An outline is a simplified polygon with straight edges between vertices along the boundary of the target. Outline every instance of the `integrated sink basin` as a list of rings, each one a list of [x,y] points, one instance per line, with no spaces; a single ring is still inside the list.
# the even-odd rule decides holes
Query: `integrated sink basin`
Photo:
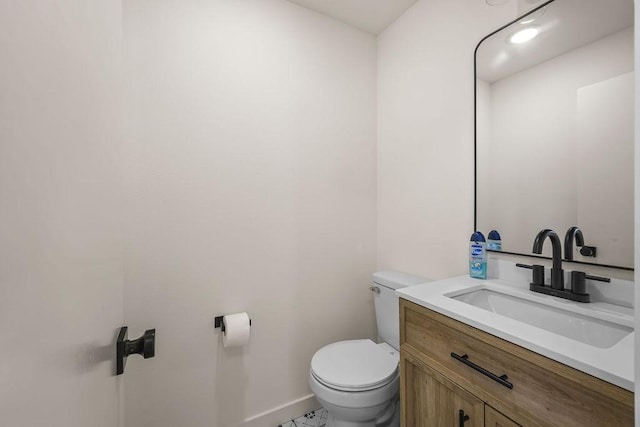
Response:
[[[453,299],[544,330],[596,347],[604,349],[612,347],[634,331],[633,326],[622,324],[625,322],[618,323],[579,313],[555,307],[542,303],[486,288],[454,292],[444,295]]]
[[[483,280],[471,278],[467,275],[438,280],[396,290],[399,297],[482,331],[631,391],[635,390],[634,347],[634,309],[622,303],[632,300],[634,282],[617,280],[600,288],[594,284],[590,289],[591,303],[582,303],[533,292],[529,289],[529,275],[519,269],[512,263],[499,260],[496,267],[499,273],[514,280],[493,277]],[[453,342],[451,352],[465,350]]]

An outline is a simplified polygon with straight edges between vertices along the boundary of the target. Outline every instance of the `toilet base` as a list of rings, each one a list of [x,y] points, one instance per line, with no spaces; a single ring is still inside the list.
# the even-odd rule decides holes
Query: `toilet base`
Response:
[[[337,420],[329,413],[325,427],[376,427],[375,421],[367,422],[354,422],[342,420]]]
[[[399,401],[396,401],[388,406],[383,413],[376,420],[362,421],[349,421],[342,419],[336,419],[332,414],[330,410],[326,408],[328,415],[325,427],[400,427],[400,416]]]

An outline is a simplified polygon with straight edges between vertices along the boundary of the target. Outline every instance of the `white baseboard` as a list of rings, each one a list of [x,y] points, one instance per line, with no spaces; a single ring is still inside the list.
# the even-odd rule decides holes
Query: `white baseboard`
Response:
[[[280,424],[315,410],[321,407],[312,393],[308,395],[257,415],[247,418],[241,423],[239,427],[276,427]]]

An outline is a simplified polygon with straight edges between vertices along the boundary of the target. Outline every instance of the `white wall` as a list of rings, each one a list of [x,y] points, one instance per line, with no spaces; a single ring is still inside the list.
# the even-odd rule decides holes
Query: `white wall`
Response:
[[[577,222],[584,232],[589,229],[589,238],[585,233],[585,243],[592,242],[598,247],[597,259],[600,263],[621,265],[630,267],[634,266],[634,240],[631,232],[634,221],[634,121],[635,117],[634,92],[634,73],[632,67],[630,72],[583,88],[578,89],[577,140],[579,144],[578,169],[576,173],[576,181],[578,185],[578,215]],[[576,259],[589,260],[578,253]],[[632,34],[629,43],[634,43]],[[633,57],[631,47],[629,58]]]
[[[372,302],[368,289],[375,266],[375,118],[376,62],[375,37],[282,0],[212,1],[189,0],[132,0],[124,3],[125,78],[127,85],[126,163],[127,217],[125,318],[135,336],[146,328],[157,327],[157,358],[129,360],[126,387],[126,425],[162,427],[227,427],[309,395],[307,376],[312,354],[323,345],[336,340],[374,336],[375,331]],[[213,316],[247,310],[253,320],[251,343],[244,349],[224,349],[213,325]],[[277,420],[263,421],[258,425],[275,425],[287,418]]]
[[[640,70],[640,25],[634,25],[634,32],[635,62],[635,149],[634,157],[635,161],[634,177],[635,175],[634,184],[635,201],[634,208],[634,241],[635,269],[640,268],[640,168],[636,165],[640,165],[640,121],[637,119],[640,114],[640,73],[637,71]],[[640,339],[635,339],[635,409],[635,425],[640,427]],[[636,330],[640,330],[640,292],[635,292],[635,308]],[[640,0],[635,0],[634,4],[635,18],[636,23],[640,22]]]
[[[106,0],[81,1],[63,0],[52,1],[23,0],[0,2],[0,238],[0,414],[0,425],[15,427],[111,427],[123,425],[120,416],[121,381],[114,376],[114,343],[117,330],[123,323],[123,260],[122,256],[119,87],[121,16],[120,3]]]
[[[378,37],[378,267],[399,269],[435,279],[463,273],[467,270],[468,240],[473,231],[473,157],[474,137],[473,86],[474,82],[473,65],[474,49],[481,38],[515,17],[515,2],[493,8],[482,1],[472,0],[451,1],[443,0],[421,0]]]
[[[117,327],[123,324],[123,256],[121,220],[126,215],[126,319],[133,337],[150,327],[159,328],[156,359],[131,358],[127,366],[127,426],[227,426],[307,396],[306,375],[310,357],[319,346],[334,340],[373,335],[372,303],[366,289],[375,266],[375,39],[285,2],[270,0],[229,2],[130,0],[121,12],[120,2],[68,0],[1,2],[0,7],[0,293],[0,335],[5,345],[0,357],[0,426],[122,427],[122,380],[113,376],[113,344]],[[479,38],[514,16],[511,6],[491,8],[478,1],[422,0],[379,38],[378,205],[379,264],[435,278],[465,272],[467,240],[472,226],[472,52]],[[212,325],[213,315],[248,309],[255,321],[251,346],[241,350],[224,350]],[[121,203],[119,87],[122,12],[125,20],[126,117],[125,176],[127,204]],[[636,197],[636,246],[640,246],[640,211]],[[640,57],[640,38],[636,29],[636,58]]]

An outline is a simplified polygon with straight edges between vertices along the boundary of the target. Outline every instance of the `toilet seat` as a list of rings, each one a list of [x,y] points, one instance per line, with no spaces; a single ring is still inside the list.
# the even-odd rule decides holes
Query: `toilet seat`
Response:
[[[394,380],[398,374],[398,365],[399,357],[397,352],[392,347],[382,344],[377,344],[368,339],[337,342],[326,346],[317,351],[311,362],[311,373],[316,380],[327,387],[342,391],[369,391],[385,386]]]

